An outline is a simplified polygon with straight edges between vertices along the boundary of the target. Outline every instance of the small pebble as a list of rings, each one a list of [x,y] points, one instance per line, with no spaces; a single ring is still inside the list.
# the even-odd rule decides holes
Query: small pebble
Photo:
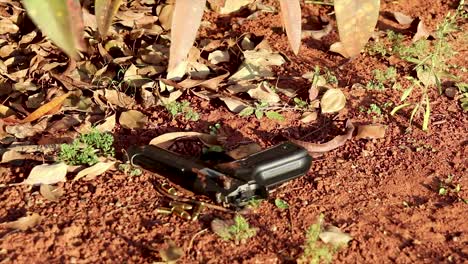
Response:
[[[453,99],[454,99],[458,91],[459,90],[455,87],[449,87],[445,89],[444,93],[448,98]]]

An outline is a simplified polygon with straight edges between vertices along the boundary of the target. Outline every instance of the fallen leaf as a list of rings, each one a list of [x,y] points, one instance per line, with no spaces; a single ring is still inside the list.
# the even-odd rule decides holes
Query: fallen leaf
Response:
[[[220,14],[224,15],[239,11],[240,10],[244,7],[252,3],[254,1],[252,0],[225,0],[224,3],[224,5],[220,6],[219,11]]]
[[[257,87],[246,92],[253,98],[256,99],[261,102],[266,102],[264,103],[272,104],[276,103],[280,101],[280,98],[278,94],[271,88],[269,83],[264,81],[260,83]]]
[[[10,126],[6,126],[5,131],[6,129],[6,132],[13,135],[17,138],[21,138],[20,139],[33,136],[37,134],[38,133],[45,131],[46,128],[48,123],[49,118],[44,118],[39,122],[34,125],[30,123],[22,123]]]
[[[258,152],[262,150],[261,146],[256,143],[249,143],[251,144],[241,145],[234,149],[227,152],[228,153],[225,153],[234,159],[238,160],[246,157],[250,155]]]
[[[223,62],[229,62],[230,60],[230,56],[228,51],[225,51],[218,50],[211,52],[208,56],[208,61],[209,59],[210,63],[215,64],[215,65]]]
[[[298,54],[301,42],[301,31],[302,27],[301,16],[301,9],[299,0],[280,0],[281,12],[281,16],[283,24],[286,30],[290,46],[296,56]]]
[[[84,169],[77,173],[78,174],[74,177],[73,181],[76,181],[82,178],[87,181],[92,180],[93,180],[98,176],[102,174],[111,168],[115,163],[115,161],[112,161],[108,162],[99,162],[90,167]]]
[[[113,105],[128,109],[136,104],[135,99],[115,89],[104,89],[102,90],[96,91],[95,93],[99,95],[104,95],[104,96],[108,103],[112,104]]]
[[[154,138],[150,141],[149,145],[154,145],[162,148],[166,148],[170,146],[172,143],[178,139],[183,138],[198,137],[205,145],[209,146],[218,145],[217,137],[213,135],[204,133],[196,132],[169,132],[171,133],[166,133],[161,135]]]
[[[319,238],[325,243],[333,245],[335,247],[339,247],[345,245],[350,241],[353,239],[350,235],[341,231],[338,227],[333,226],[329,226],[319,234]]]
[[[410,25],[413,21],[415,19],[411,17],[400,12],[392,12],[392,15],[393,13],[395,19],[399,24],[404,25]]]
[[[162,27],[166,30],[170,30],[174,11],[174,5],[172,4],[161,5],[161,9],[158,15],[158,20],[159,20]]]
[[[364,125],[358,126],[358,130],[357,132],[356,139],[360,139],[364,138],[375,139],[384,138],[385,136],[386,126],[384,125],[376,124],[373,124],[369,125]]]
[[[15,115],[15,111],[14,111],[10,108],[2,104],[0,104],[0,118],[5,118],[10,116]]]
[[[223,101],[231,112],[238,113],[239,113],[249,105],[245,103],[238,99],[229,97],[219,97],[219,99]]]
[[[23,160],[27,157],[22,154],[14,150],[7,150],[7,151],[1,154],[1,161],[0,163],[7,163],[16,160]]]
[[[327,142],[320,144],[307,142],[293,139],[288,139],[292,142],[303,147],[314,157],[319,156],[326,152],[330,151],[339,147],[345,144],[347,140],[351,139],[355,128],[351,121],[347,119],[346,126],[346,132],[344,135],[340,135]]]
[[[412,41],[413,43],[421,39],[425,39],[428,38],[431,34],[431,33],[425,26],[422,20],[420,20],[417,27],[417,31],[415,35],[413,36]]]
[[[62,188],[53,186],[48,184],[41,184],[40,189],[40,194],[45,198],[50,201],[58,201],[59,199],[64,193]]]
[[[72,93],[66,93],[66,94],[56,97],[49,102],[44,105],[40,107],[25,118],[24,119],[19,122],[21,123],[25,123],[32,122],[38,119],[52,111],[58,107],[60,107],[63,103],[68,97]]]
[[[418,79],[427,87],[436,85],[437,83],[436,73],[431,72],[431,70],[424,67],[418,67],[416,71]]]
[[[321,108],[322,113],[330,113],[337,112],[344,108],[346,103],[346,98],[343,92],[339,89],[328,89],[322,97],[320,102]]]
[[[15,221],[3,223],[2,225],[7,228],[11,229],[15,229],[25,231],[37,225],[42,221],[42,217],[39,214],[35,213],[30,214],[30,215],[23,217],[20,218]]]
[[[100,132],[102,133],[107,132],[111,132],[114,128],[116,124],[116,115],[114,114],[106,118],[105,119],[103,123],[96,126],[95,129]]]
[[[195,40],[197,32],[201,22],[202,17],[206,4],[206,0],[177,0],[175,2],[171,27],[171,38],[170,55],[168,69],[168,73],[177,67],[179,63],[186,59],[187,55]]]
[[[136,110],[128,110],[130,111],[123,112],[120,116],[119,120],[119,124],[123,127],[129,129],[133,129],[140,128],[138,129],[144,128],[147,122],[148,118],[142,113]]]
[[[101,36],[101,38],[105,38],[110,27],[114,16],[117,12],[123,0],[95,0],[94,4],[95,8],[96,19],[98,30]]]
[[[168,243],[168,248],[166,249],[161,249],[160,248],[159,253],[162,259],[165,263],[174,263],[184,255],[184,252],[182,248],[177,246],[172,240],[169,240]]]
[[[301,36],[303,38],[305,38],[310,37],[317,40],[321,40],[322,38],[326,36],[331,32],[333,28],[331,23],[329,23],[321,30],[303,30]]]
[[[316,120],[318,116],[317,112],[304,112],[301,117],[300,120],[300,121],[304,123],[308,123]]]
[[[264,77],[272,77],[273,73],[270,66],[280,66],[285,63],[285,59],[278,53],[270,51],[266,49],[257,47],[257,50],[247,50],[243,52],[244,60],[237,71],[228,79],[232,81],[249,80],[259,76]]]
[[[341,43],[344,50],[349,57],[355,57],[360,54],[361,50],[365,45],[371,36],[377,23],[380,5],[380,0],[334,0],[334,9]]]
[[[65,182],[66,180],[67,169],[68,165],[63,162],[53,164],[44,164],[33,167],[28,177],[22,184],[34,185],[41,184],[54,184],[60,182]]]
[[[343,57],[347,58],[351,57],[350,56],[344,47],[342,42],[336,42],[332,44],[329,49],[332,52],[334,52],[342,55]]]

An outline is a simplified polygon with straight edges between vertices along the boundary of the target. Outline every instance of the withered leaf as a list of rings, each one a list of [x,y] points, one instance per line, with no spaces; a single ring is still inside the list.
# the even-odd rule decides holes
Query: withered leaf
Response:
[[[148,118],[142,113],[136,110],[128,110],[130,111],[123,112],[120,116],[119,120],[119,124],[123,127],[129,129],[144,128],[147,122]]]
[[[60,197],[64,194],[64,192],[62,188],[53,186],[48,184],[41,184],[40,189],[40,194],[45,198],[50,201],[58,201]]]
[[[385,136],[386,127],[385,125],[375,124],[372,124],[368,125],[362,125],[358,126],[358,130],[357,132],[356,139],[360,139],[364,138],[375,139],[384,138]]]
[[[33,213],[29,215],[24,217],[19,218],[15,221],[4,223],[2,225],[10,229],[15,229],[25,231],[37,225],[42,221],[43,217],[36,213]]]

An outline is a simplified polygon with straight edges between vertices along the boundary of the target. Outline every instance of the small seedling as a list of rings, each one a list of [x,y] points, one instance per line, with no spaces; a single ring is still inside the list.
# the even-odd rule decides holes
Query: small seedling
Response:
[[[460,101],[460,105],[464,112],[468,112],[468,84],[466,83],[458,83],[454,85],[460,90],[461,96],[459,100]]]
[[[369,89],[376,90],[384,90],[386,85],[393,87],[397,84],[397,72],[396,68],[392,67],[388,67],[386,71],[383,71],[378,69],[374,70],[374,79],[369,82],[366,87]]]
[[[289,208],[289,206],[287,202],[279,198],[277,198],[276,197],[275,202],[276,207],[282,210],[285,210]]]
[[[179,115],[183,115],[186,120],[194,121],[198,121],[199,119],[199,114],[191,107],[189,102],[185,100],[184,100],[180,102],[174,101],[165,105],[166,108],[170,114],[174,117],[178,116]]]
[[[221,124],[217,123],[211,126],[209,126],[210,134],[211,135],[216,135],[218,134],[218,130],[221,128]]]
[[[263,199],[253,198],[248,201],[247,206],[253,208],[259,208],[261,203],[262,203]]]
[[[283,121],[285,118],[278,112],[273,110],[269,110],[269,106],[267,102],[262,102],[260,103],[255,103],[255,107],[251,107],[251,106],[244,108],[239,114],[239,116],[244,117],[249,116],[253,114],[255,115],[257,119],[261,119],[264,115],[265,116],[270,119],[279,121]]]
[[[121,163],[123,164],[119,164],[118,169],[127,175],[134,176],[138,176],[142,174],[142,170],[136,167],[135,167],[128,163]]]
[[[70,165],[82,165],[86,164],[91,166],[97,163],[99,156],[114,156],[115,151],[113,145],[114,138],[111,134],[107,133],[102,133],[94,129],[90,133],[82,134],[70,144],[62,144],[61,149],[58,156],[58,159]]]
[[[296,261],[300,264],[312,264],[327,263],[331,263],[333,259],[333,255],[338,252],[341,247],[337,246],[330,246],[321,242],[319,239],[320,234],[322,230],[322,225],[324,217],[321,214],[316,224],[311,225],[308,230],[306,236],[306,241],[304,247],[304,254]]]
[[[223,239],[226,240],[233,240],[237,244],[246,242],[246,240],[256,235],[257,229],[250,227],[248,222],[244,217],[240,215],[236,215],[234,218],[234,224],[227,226],[223,227],[215,232]]]
[[[461,184],[453,182],[453,175],[449,175],[447,178],[439,183],[438,192],[439,195],[453,198],[458,201],[463,201],[464,203],[468,203],[468,199],[463,199],[460,195],[462,188]]]

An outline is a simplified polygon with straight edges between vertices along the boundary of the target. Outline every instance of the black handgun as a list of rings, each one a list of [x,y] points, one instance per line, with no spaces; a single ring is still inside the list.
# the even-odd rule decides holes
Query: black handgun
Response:
[[[153,145],[131,147],[128,151],[129,158],[132,164],[140,166],[145,169],[155,172],[165,177],[172,182],[195,193],[207,195],[218,203],[239,206],[243,206],[250,200],[254,198],[267,198],[269,192],[275,187],[285,182],[305,174],[311,166],[312,158],[305,149],[291,142],[285,142],[238,160],[211,165],[198,159],[192,159]]]

